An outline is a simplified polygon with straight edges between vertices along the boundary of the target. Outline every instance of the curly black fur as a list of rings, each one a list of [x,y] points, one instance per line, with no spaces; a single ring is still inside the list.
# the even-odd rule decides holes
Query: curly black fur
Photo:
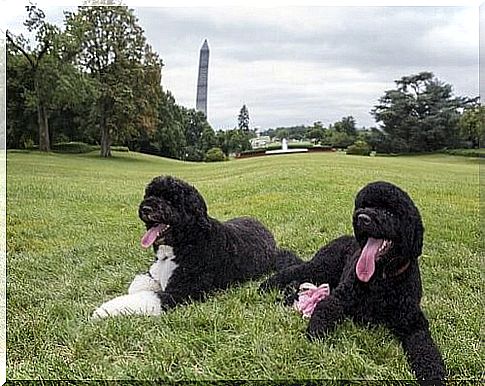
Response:
[[[418,259],[422,250],[424,230],[419,212],[409,195],[395,185],[385,182],[374,182],[363,188],[356,197],[353,218],[354,237],[344,236],[334,240],[319,250],[311,260],[302,264],[289,267],[271,277],[261,285],[261,290],[297,288],[300,283],[309,282],[316,284],[329,283],[332,294],[320,302],[314,310],[307,331],[309,338],[322,338],[346,317],[363,324],[381,324],[387,326],[400,340],[410,364],[417,378],[427,380],[443,379],[445,375],[445,367],[441,356],[431,337],[427,321],[420,307],[422,290]],[[377,255],[374,271],[370,278],[358,275],[356,266],[369,238],[391,241],[390,245]]]
[[[192,186],[176,178],[169,176],[161,176],[153,179],[146,189],[144,198],[139,207],[139,216],[148,229],[157,224],[165,224],[170,226],[153,244],[155,255],[161,244],[172,247],[177,267],[170,278],[164,291],[157,291],[162,304],[162,309],[167,309],[186,301],[203,299],[205,295],[215,290],[224,289],[231,285],[258,278],[275,270],[282,269],[302,261],[291,252],[277,248],[273,235],[257,220],[245,217],[237,218],[225,222],[221,222],[207,215],[207,207],[200,193]]]

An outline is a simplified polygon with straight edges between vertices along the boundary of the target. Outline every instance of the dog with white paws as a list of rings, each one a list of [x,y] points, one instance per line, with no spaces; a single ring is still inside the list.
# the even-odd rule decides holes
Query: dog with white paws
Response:
[[[146,189],[144,198],[139,207],[139,217],[145,223],[147,230],[141,241],[143,248],[153,247],[156,258],[147,273],[136,275],[130,286],[127,295],[121,296],[104,303],[94,311],[93,318],[129,314],[156,315],[177,305],[196,300],[203,300],[209,293],[251,280],[260,278],[267,274],[302,262],[293,252],[278,248],[272,234],[258,221],[252,218],[242,217],[221,222],[208,215],[205,201],[196,189],[185,182],[170,176],[155,177]]]

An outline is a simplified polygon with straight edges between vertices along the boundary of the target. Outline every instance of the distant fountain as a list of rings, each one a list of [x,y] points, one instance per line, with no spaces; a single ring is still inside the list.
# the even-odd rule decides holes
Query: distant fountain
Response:
[[[283,138],[282,141],[282,149],[283,151],[287,151],[288,150],[288,146],[286,138]]]
[[[288,147],[288,143],[286,138],[282,138],[282,147],[281,149],[273,150],[268,150],[264,153],[268,155],[277,154],[282,154],[295,153],[306,152],[309,150],[306,148],[295,148],[289,149]]]

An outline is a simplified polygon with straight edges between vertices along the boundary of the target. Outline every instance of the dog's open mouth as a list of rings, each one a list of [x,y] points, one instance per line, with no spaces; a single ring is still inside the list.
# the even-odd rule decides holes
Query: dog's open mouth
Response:
[[[141,240],[141,243],[142,247],[147,248],[154,244],[157,239],[163,236],[163,234],[167,232],[170,227],[170,225],[166,224],[155,224],[154,226],[150,227],[144,235]]]
[[[374,273],[375,269],[375,263],[383,256],[388,252],[392,245],[392,241],[383,239],[377,239],[369,237],[366,244],[362,250],[361,254],[356,265],[356,273],[359,280],[363,282],[368,282],[371,278]]]

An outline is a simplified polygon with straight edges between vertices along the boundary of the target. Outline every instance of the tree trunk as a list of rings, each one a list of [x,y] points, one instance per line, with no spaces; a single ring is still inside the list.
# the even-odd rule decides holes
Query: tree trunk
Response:
[[[36,80],[35,85],[37,97],[37,106],[39,134],[39,150],[47,152],[50,151],[50,146],[49,131],[47,110],[43,103],[41,99],[39,87],[38,80]]]
[[[98,110],[100,118],[101,141],[100,145],[101,145],[100,153],[101,157],[111,157],[111,142],[110,123],[108,120],[108,111],[107,103],[106,99],[102,98],[98,103]]]
[[[107,124],[105,119],[103,119],[103,123],[101,129],[101,156],[104,157],[111,157],[111,148],[110,150],[111,142],[109,128]]]

